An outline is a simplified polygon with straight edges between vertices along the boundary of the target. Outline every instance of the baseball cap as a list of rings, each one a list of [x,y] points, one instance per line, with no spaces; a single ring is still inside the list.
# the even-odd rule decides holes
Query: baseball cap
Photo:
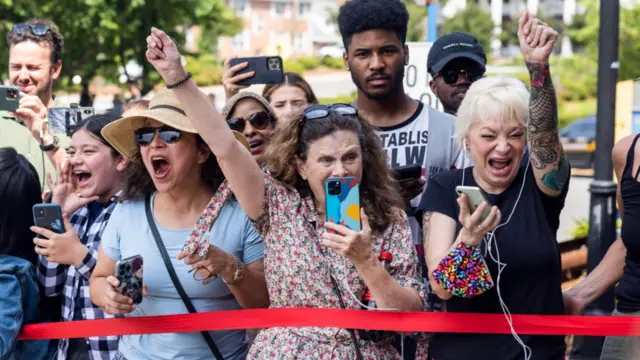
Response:
[[[483,68],[486,64],[486,55],[483,47],[478,42],[476,38],[470,34],[462,32],[453,32],[453,33],[445,35],[437,39],[432,46],[429,52],[427,62],[428,72],[432,74],[440,72],[450,61],[459,58],[467,58],[477,63]]]

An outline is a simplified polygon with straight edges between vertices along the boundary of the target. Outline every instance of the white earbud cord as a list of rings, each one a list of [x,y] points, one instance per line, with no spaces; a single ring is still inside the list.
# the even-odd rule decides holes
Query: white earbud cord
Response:
[[[496,281],[496,289],[501,307],[508,323],[513,337],[523,349],[525,360],[529,360],[533,354],[531,348],[526,345],[517,333],[513,325],[512,316],[508,308],[501,295],[500,282],[502,271],[506,268],[507,264],[500,261],[499,249],[497,243],[495,232],[500,228],[508,224],[514,214],[522,194],[526,182],[526,178],[530,165],[529,161],[525,170],[521,187],[518,196],[511,212],[506,222],[498,225],[494,230],[489,233],[489,238],[487,241],[487,235],[482,239],[486,242],[485,257],[488,249],[489,257],[498,265],[498,275]],[[465,179],[465,166],[466,155],[462,160],[462,184],[464,187]],[[466,140],[463,139],[463,151],[466,151]],[[493,246],[491,245],[495,245],[496,254],[494,255],[492,250]]]
[[[370,307],[362,303],[355,295],[352,291],[349,284],[348,279],[348,261],[345,257],[344,266],[345,278],[344,280],[346,289],[352,298],[356,301],[359,306],[368,310],[379,311],[400,311],[400,309],[392,308],[384,308]],[[404,333],[400,333],[401,337],[401,359],[404,359],[404,340],[405,336]]]

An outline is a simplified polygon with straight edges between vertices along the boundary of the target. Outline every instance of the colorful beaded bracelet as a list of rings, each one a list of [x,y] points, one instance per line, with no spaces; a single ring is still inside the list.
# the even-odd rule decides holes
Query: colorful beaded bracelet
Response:
[[[469,298],[479,295],[494,287],[494,283],[479,246],[470,246],[460,242],[440,263],[438,267],[432,273],[435,281],[444,289],[453,295],[458,297]]]

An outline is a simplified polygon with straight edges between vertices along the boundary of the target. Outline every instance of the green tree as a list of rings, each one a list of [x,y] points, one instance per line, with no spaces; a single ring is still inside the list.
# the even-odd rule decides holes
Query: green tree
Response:
[[[160,79],[145,59],[146,39],[151,27],[155,26],[167,31],[180,45],[184,44],[185,38],[184,29],[195,24],[202,27],[202,37],[214,43],[218,35],[232,35],[241,30],[241,23],[225,6],[222,0],[165,0],[161,1],[141,0],[0,0],[0,35],[4,39],[13,24],[34,17],[48,18],[56,22],[65,39],[62,80],[66,84],[73,75],[80,75],[83,79],[88,80],[99,74],[112,81],[116,81],[119,74],[118,68],[134,60],[143,67],[142,81],[148,86]],[[0,44],[0,51],[4,50],[0,59],[0,74],[6,74],[8,54],[6,41],[2,40]]]
[[[621,7],[619,35],[619,55],[620,67],[618,75],[618,80],[625,80],[634,79],[640,77],[640,69],[637,65],[640,61],[640,33],[638,25],[640,22],[640,5],[634,4]],[[585,7],[586,11],[584,16],[583,27],[570,29],[569,33],[573,41],[584,46],[585,54],[596,62],[598,57],[599,21],[599,10],[600,2],[595,0],[583,0],[582,3]],[[595,71],[592,76],[596,76]]]
[[[454,16],[445,20],[442,29],[442,34],[447,34],[453,32],[466,32],[474,36],[485,49],[490,49],[494,25],[491,14],[483,9],[473,2],[469,2],[464,10],[460,11]]]

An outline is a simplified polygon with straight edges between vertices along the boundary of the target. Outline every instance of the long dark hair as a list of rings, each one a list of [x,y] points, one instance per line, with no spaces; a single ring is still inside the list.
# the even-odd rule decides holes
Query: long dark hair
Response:
[[[36,168],[22,155],[18,154],[14,148],[7,147],[0,150],[0,254],[13,256],[25,259],[35,265],[37,258],[32,240],[35,234],[30,231],[30,226],[33,226],[32,206],[41,202],[41,189]]]
[[[311,143],[341,130],[349,131],[357,134],[361,146],[363,166],[363,174],[360,185],[362,204],[374,231],[384,232],[394,219],[394,208],[402,209],[403,204],[397,183],[394,179],[386,161],[386,155],[383,150],[380,139],[371,126],[360,118],[352,116],[343,116],[331,110],[326,118],[313,120],[298,119],[299,126],[288,126],[276,127],[275,133],[272,137],[266,151],[268,168],[272,176],[279,181],[297,189],[301,196],[305,197],[311,195],[308,183],[302,179],[297,170],[296,159],[306,160],[308,149]]]
[[[142,200],[147,196],[151,194],[157,190],[150,175],[143,162],[139,150],[126,167],[123,175],[124,181],[122,193],[120,197],[120,201],[133,200]],[[212,191],[216,190],[224,180],[224,176],[215,157],[212,153],[207,160],[201,166],[201,177],[202,181],[211,187]],[[196,142],[197,146],[207,146],[204,140],[198,135],[196,135]]]
[[[81,130],[85,130],[95,138],[107,146],[112,150],[112,155],[115,157],[121,156],[116,149],[108,143],[102,135],[101,132],[104,127],[110,123],[118,119],[117,117],[111,114],[103,114],[101,115],[95,115],[87,118],[83,120],[76,124],[72,132],[72,136],[76,133]]]

